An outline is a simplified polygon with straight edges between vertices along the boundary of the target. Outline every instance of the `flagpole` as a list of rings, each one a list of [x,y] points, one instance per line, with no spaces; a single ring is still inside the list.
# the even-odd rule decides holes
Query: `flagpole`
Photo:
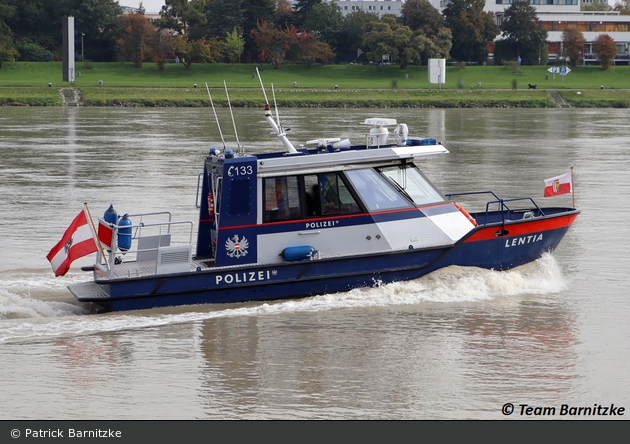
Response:
[[[575,196],[574,177],[574,168],[572,164],[570,168],[571,172],[571,186],[572,192],[573,206],[574,210],[576,207],[575,200]]]
[[[84,205],[87,212],[93,229],[92,231],[94,239],[98,245],[100,249],[102,256],[105,260],[105,264],[108,265],[107,258],[100,240],[96,235],[97,231],[92,218],[87,202],[84,202]]]

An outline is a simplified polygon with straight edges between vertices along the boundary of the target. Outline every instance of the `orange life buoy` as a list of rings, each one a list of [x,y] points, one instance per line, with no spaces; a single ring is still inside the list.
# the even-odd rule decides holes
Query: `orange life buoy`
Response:
[[[477,226],[477,223],[475,219],[462,207],[459,204],[455,203],[454,204],[465,217],[475,226]]]

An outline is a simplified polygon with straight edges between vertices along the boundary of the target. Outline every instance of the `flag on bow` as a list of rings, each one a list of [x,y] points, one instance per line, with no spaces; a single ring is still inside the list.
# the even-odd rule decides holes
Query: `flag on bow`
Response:
[[[572,176],[571,172],[565,174],[548,179],[545,180],[544,198],[547,197],[564,194],[572,192]]]
[[[64,234],[62,238],[51,250],[48,254],[47,258],[51,264],[56,276],[62,276],[66,274],[69,269],[72,262],[77,259],[97,251],[97,246],[94,240],[93,234],[84,210],[82,210],[75,218]]]

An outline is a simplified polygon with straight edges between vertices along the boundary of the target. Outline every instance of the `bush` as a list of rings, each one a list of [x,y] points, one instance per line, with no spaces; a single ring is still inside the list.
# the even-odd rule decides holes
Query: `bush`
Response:
[[[20,55],[17,59],[21,61],[44,62],[53,60],[53,53],[40,45],[36,43],[28,42],[18,41],[15,43],[15,47]]]

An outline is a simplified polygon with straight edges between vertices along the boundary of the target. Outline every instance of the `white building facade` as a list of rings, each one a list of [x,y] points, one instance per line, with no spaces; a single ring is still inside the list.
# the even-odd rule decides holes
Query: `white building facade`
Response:
[[[353,12],[361,10],[368,13],[373,13],[381,17],[385,15],[394,15],[400,18],[402,5],[404,4],[404,0],[333,0],[338,6],[343,15],[345,16]]]

